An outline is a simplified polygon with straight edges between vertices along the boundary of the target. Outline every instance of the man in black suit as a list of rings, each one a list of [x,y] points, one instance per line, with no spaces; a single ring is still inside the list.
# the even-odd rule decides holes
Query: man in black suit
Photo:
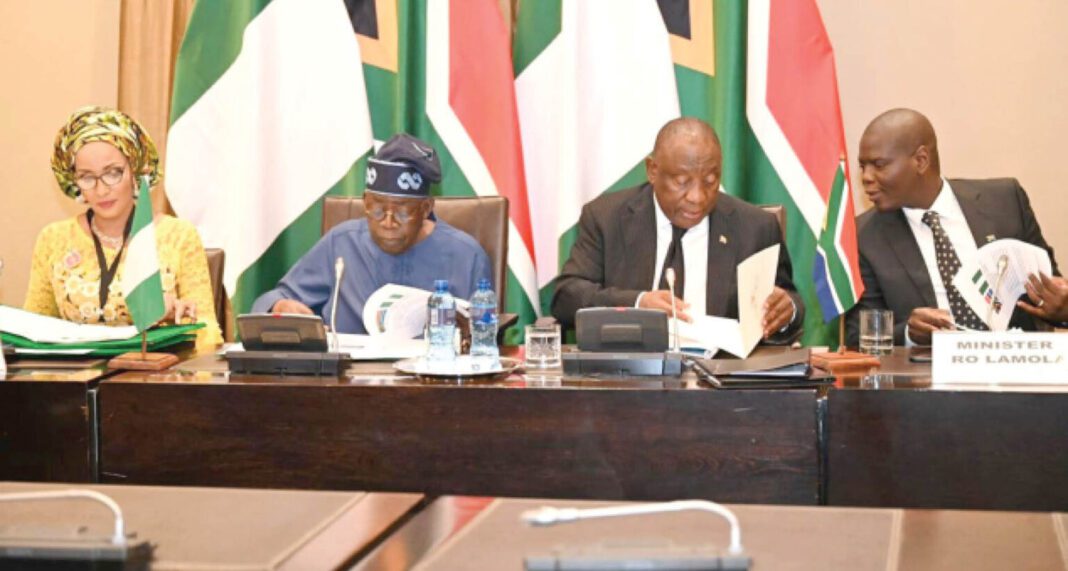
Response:
[[[1062,322],[1068,319],[1068,283],[1060,276],[1052,250],[1044,240],[1026,194],[1015,179],[966,180],[941,178],[936,134],[928,118],[910,109],[893,109],[878,116],[867,126],[860,143],[859,162],[864,190],[875,207],[858,218],[858,243],[865,293],[849,315],[849,345],[858,342],[858,315],[862,308],[892,309],[895,321],[894,344],[912,344],[929,345],[933,330],[951,329],[960,325],[984,330],[985,325],[951,284],[958,267],[975,262],[978,247],[999,238],[1015,238],[1049,251],[1054,276],[1030,276],[1026,299],[1018,301],[1010,326],[1034,331],[1042,321]]]
[[[551,313],[566,326],[573,323],[577,309],[600,306],[621,306],[659,309],[671,313],[671,298],[664,275],[668,267],[676,270],[676,303],[683,320],[695,313],[738,318],[737,265],[749,256],[777,243],[781,246],[774,291],[765,302],[764,337],[772,342],[787,342],[798,336],[805,308],[792,283],[790,262],[777,219],[770,213],[719,191],[722,160],[720,142],[711,126],[695,118],[679,118],[668,123],[659,131],[652,155],[646,159],[647,184],[601,196],[584,206],[579,222],[579,235],[556,283]]]

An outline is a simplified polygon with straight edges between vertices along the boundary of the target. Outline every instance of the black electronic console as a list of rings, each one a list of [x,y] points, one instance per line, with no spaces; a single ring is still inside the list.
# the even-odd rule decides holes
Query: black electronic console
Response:
[[[668,315],[661,311],[632,308],[586,308],[578,311],[576,315],[576,332],[578,352],[564,353],[562,357],[564,374],[576,375],[655,376],[679,376],[682,371],[682,359],[680,354],[668,351]]]
[[[588,308],[577,311],[575,320],[577,348],[581,352],[628,352],[661,353],[668,349],[668,327],[667,314],[657,310],[630,308]]]
[[[321,376],[340,376],[347,366],[347,355],[342,353],[316,352],[254,351],[232,351],[225,354],[232,374],[310,375]]]
[[[563,371],[567,375],[600,375],[623,376],[681,376],[683,363],[682,355],[670,352],[653,353],[645,352],[605,353],[591,352],[571,352],[562,354]]]
[[[340,376],[347,366],[348,354],[338,352],[329,352],[327,334],[321,317],[314,315],[276,314],[249,314],[237,316],[238,329],[245,351],[228,351],[225,355],[231,373],[245,374]]]

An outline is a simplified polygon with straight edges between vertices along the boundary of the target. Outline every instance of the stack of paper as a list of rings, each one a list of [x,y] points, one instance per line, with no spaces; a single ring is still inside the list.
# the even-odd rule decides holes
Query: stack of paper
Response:
[[[23,354],[72,355],[110,356],[140,350],[141,338],[133,326],[114,327],[102,325],[79,324],[6,306],[0,306],[0,339],[6,344],[15,347],[16,353]],[[156,350],[194,339],[194,331],[205,326],[202,322],[193,324],[159,327],[147,331],[147,342],[149,350]]]

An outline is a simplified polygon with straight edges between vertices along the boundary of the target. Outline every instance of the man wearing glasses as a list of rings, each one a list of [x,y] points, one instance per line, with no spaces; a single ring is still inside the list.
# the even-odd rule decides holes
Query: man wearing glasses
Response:
[[[473,294],[480,278],[492,279],[489,257],[475,239],[432,215],[434,199],[430,197],[430,185],[441,181],[441,162],[432,146],[407,134],[398,134],[385,143],[376,155],[368,160],[364,201],[367,218],[347,221],[334,227],[288,271],[276,288],[261,295],[253,305],[252,312],[316,314],[328,318],[334,297],[335,263],[339,257],[345,261],[338,297],[337,330],[344,333],[366,333],[362,318],[365,303],[372,293],[388,283],[430,290],[437,279],[447,279],[453,296],[467,299]]]

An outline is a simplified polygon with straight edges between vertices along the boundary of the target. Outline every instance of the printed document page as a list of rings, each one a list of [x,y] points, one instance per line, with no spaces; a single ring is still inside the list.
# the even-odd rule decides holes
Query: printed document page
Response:
[[[994,331],[1005,331],[1015,309],[1015,301],[1026,293],[1025,285],[1030,275],[1042,273],[1048,276],[1052,275],[1052,266],[1047,250],[1016,239],[1001,239],[989,243],[978,249],[977,267],[961,268],[954,278],[953,283],[975,313]]]
[[[680,345],[684,348],[700,348],[713,355],[719,348],[740,358],[747,358],[763,336],[764,303],[774,290],[780,245],[776,244],[754,254],[738,265],[739,320],[705,315],[695,315],[692,323],[679,322]]]

